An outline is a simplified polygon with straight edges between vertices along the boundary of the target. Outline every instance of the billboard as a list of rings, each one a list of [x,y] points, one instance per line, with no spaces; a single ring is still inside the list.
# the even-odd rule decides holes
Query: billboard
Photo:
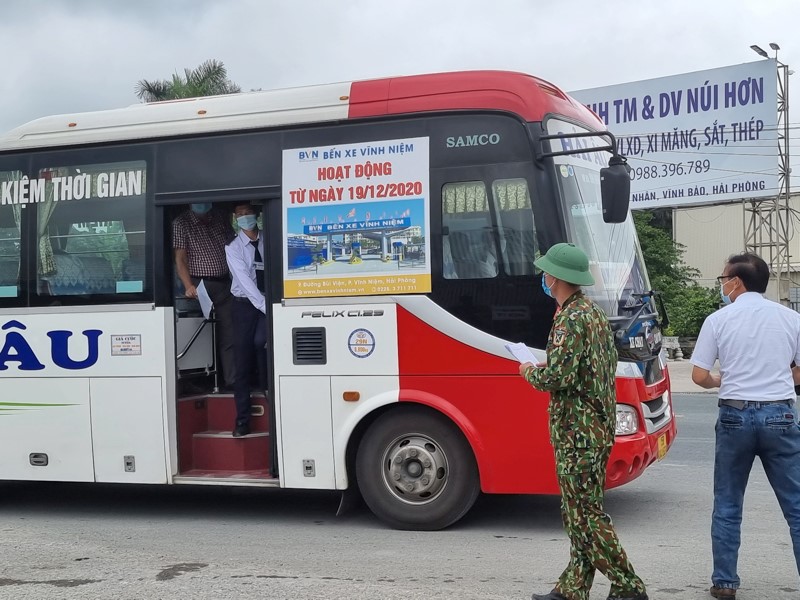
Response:
[[[750,63],[630,83],[569,92],[573,97],[595,111],[617,138],[620,153],[627,157],[631,168],[631,209],[701,205],[776,196],[779,190],[778,169],[779,159],[777,121],[777,65],[774,58]]]
[[[429,224],[429,138],[419,137],[321,147],[287,149],[283,151],[282,196],[284,215],[284,295],[288,298],[372,295],[431,292],[430,256],[427,247]]]

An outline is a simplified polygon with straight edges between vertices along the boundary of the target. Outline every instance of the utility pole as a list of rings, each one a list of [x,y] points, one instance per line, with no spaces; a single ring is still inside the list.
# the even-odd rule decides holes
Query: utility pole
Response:
[[[791,72],[788,66],[778,60],[779,45],[773,42],[768,45],[775,51],[775,60],[777,67],[778,88],[777,97],[777,136],[779,155],[778,173],[779,177],[779,186],[777,195],[773,198],[752,200],[744,204],[744,225],[745,235],[744,244],[746,251],[758,254],[769,264],[772,272],[776,279],[777,295],[776,300],[784,304],[789,303],[790,237],[790,161],[789,138],[789,76]],[[751,48],[762,57],[769,58],[767,52],[754,44]]]

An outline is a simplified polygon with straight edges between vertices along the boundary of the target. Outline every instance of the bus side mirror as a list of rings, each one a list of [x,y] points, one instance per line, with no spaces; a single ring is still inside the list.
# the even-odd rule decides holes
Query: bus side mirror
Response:
[[[608,167],[601,168],[600,173],[603,218],[606,223],[621,223],[626,220],[629,208],[630,194],[630,168],[623,156],[615,155],[610,158]]]

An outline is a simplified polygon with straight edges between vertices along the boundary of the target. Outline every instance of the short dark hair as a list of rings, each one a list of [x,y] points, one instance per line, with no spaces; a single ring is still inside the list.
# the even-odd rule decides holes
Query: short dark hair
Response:
[[[759,256],[753,253],[747,252],[732,255],[727,259],[728,271],[728,275],[738,277],[742,282],[746,290],[761,293],[766,292],[770,276],[769,268],[766,262]]]
[[[248,201],[243,201],[237,202],[232,206],[231,211],[234,213],[236,209],[240,207],[246,207],[253,210],[257,216],[260,212],[260,206],[252,203]]]

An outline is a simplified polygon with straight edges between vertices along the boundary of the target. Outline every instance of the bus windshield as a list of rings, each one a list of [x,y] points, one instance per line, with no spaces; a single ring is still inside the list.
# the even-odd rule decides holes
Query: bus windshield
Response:
[[[557,186],[564,216],[568,239],[586,252],[590,260],[590,267],[596,284],[584,288],[585,293],[601,306],[610,317],[627,315],[631,307],[641,304],[639,298],[650,290],[650,285],[633,221],[630,214],[624,223],[607,223],[603,220],[599,171],[606,163],[608,154],[602,152],[554,157]],[[554,133],[572,133],[586,130],[570,124],[560,122]],[[562,144],[577,143],[573,140],[554,140],[554,150],[562,150]],[[584,138],[581,143],[595,143],[592,138]]]

